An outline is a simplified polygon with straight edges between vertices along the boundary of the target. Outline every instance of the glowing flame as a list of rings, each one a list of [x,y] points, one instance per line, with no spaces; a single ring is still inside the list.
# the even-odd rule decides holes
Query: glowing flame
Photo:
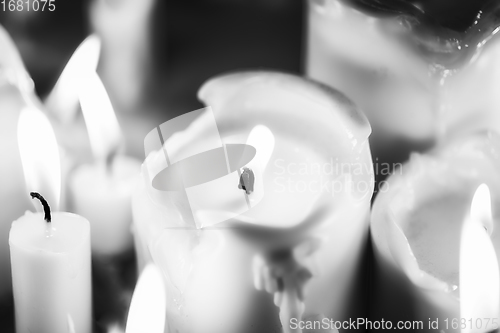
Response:
[[[59,204],[61,188],[61,170],[59,152],[56,138],[50,123],[44,114],[40,110],[29,108],[22,109],[19,119],[17,129],[19,149],[28,191],[35,191],[40,193],[47,199],[53,210],[57,210]]]
[[[490,193],[487,185],[483,184],[478,187],[475,193],[471,206],[470,216],[465,220],[462,231],[460,251],[460,268],[459,272],[460,284],[460,309],[462,318],[472,319],[472,326],[462,330],[462,333],[484,331],[485,327],[478,326],[483,330],[475,330],[476,319],[491,318],[498,318],[500,307],[499,301],[500,295],[500,284],[499,269],[496,254],[491,240],[488,234],[485,230],[485,225],[492,225],[491,204]]]
[[[63,121],[67,121],[73,117],[77,111],[78,101],[78,88],[82,79],[90,73],[95,73],[100,55],[100,41],[97,36],[92,35],[83,41],[73,54],[63,71],[56,84],[46,101],[47,109],[53,112]]]
[[[144,269],[140,276],[133,294],[128,316],[126,328],[126,333],[141,333],[145,332],[152,333],[163,333],[165,325],[166,306],[165,289],[163,282],[162,275],[158,268],[153,264],[148,264]]]
[[[275,143],[275,139],[273,134],[269,128],[263,125],[256,125],[251,131],[247,140],[247,144],[253,146],[256,150],[256,155],[254,159],[251,164],[252,168],[254,168],[263,171],[266,167],[271,157],[274,150]]]
[[[92,150],[96,159],[104,159],[110,154],[114,152],[120,145],[122,140],[121,131],[112,105],[105,88],[102,82],[96,73],[87,75],[81,82],[79,94],[80,102],[88,133]]]

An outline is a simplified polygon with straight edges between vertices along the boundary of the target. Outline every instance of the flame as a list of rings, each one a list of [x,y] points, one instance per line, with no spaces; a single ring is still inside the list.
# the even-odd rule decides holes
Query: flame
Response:
[[[98,159],[106,159],[111,154],[117,150],[121,143],[122,138],[120,128],[112,105],[105,88],[102,82],[96,73],[92,73],[83,78],[80,84],[79,96],[81,106],[88,132],[91,146],[94,156]]]
[[[101,45],[100,40],[96,35],[91,35],[83,41],[75,51],[65,67],[52,91],[47,98],[46,103],[47,109],[55,113],[60,120],[67,121],[73,117],[77,111],[78,99],[78,88],[82,79],[90,73],[95,73],[99,58]]]
[[[273,134],[269,128],[263,125],[256,125],[251,131],[247,140],[247,144],[253,146],[256,150],[256,155],[252,163],[252,167],[263,171],[266,167],[271,157],[274,150],[275,142],[275,138]]]
[[[139,278],[138,282],[134,291],[129,311],[126,328],[126,333],[141,333],[145,332],[152,333],[163,333],[165,325],[166,306],[165,289],[161,272],[154,264],[150,263],[144,269]]]
[[[53,210],[57,210],[59,204],[61,188],[61,167],[58,147],[55,135],[50,123],[46,117],[41,111],[31,108],[24,108],[19,117],[17,132],[19,149],[26,182],[27,190],[39,192],[47,199]]]
[[[460,287],[460,305],[461,317],[467,319],[472,318],[472,326],[462,330],[462,333],[469,332],[476,332],[475,325],[476,319],[491,318],[498,318],[500,310],[500,280],[498,263],[494,247],[488,234],[485,230],[485,225],[492,225],[491,200],[488,185],[482,184],[477,189],[474,195],[471,205],[470,215],[465,221],[462,230],[460,253],[460,267],[459,271]],[[478,327],[485,331],[486,327]]]

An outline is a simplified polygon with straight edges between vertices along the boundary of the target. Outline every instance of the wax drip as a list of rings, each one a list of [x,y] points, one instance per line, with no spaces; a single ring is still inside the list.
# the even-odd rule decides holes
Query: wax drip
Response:
[[[279,315],[283,328],[283,333],[301,333],[302,329],[292,329],[288,324],[292,318],[301,319],[305,311],[304,296],[303,290],[306,282],[313,276],[309,269],[299,263],[294,256],[292,250],[285,250],[273,254],[270,258],[264,258],[260,255],[255,256],[253,262],[254,285],[257,290],[265,289],[268,293],[273,294],[275,305],[279,307]]]
[[[36,192],[30,192],[32,199],[38,199],[41,203],[43,207],[44,211],[44,220],[49,223],[51,222],[51,212],[49,204],[47,202],[43,196]]]

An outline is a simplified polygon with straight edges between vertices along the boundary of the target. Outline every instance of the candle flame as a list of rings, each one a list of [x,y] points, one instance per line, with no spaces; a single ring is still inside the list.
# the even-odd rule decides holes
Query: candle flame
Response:
[[[477,332],[475,325],[476,319],[489,318],[493,319],[498,317],[500,309],[499,299],[500,295],[500,280],[498,263],[496,254],[491,240],[488,234],[485,230],[485,224],[492,225],[491,203],[490,192],[487,185],[481,184],[477,189],[472,200],[470,214],[465,220],[462,230],[460,253],[460,267],[459,271],[460,287],[460,305],[461,317],[467,320],[472,319],[473,326],[462,329],[462,333],[469,332]],[[486,328],[482,327],[483,332]]]
[[[92,73],[83,78],[80,85],[79,94],[80,102],[88,133],[92,150],[96,158],[103,160],[116,151],[120,145],[122,140],[121,131],[112,105],[105,88],[102,82],[96,73]]]
[[[41,193],[47,199],[53,210],[57,210],[60,198],[61,186],[61,167],[58,147],[55,135],[51,125],[46,116],[39,110],[31,108],[26,108],[21,111],[19,118],[17,131],[19,148],[27,189],[27,194],[32,191]]]
[[[252,168],[258,169],[262,171],[266,168],[267,164],[268,164],[274,150],[275,142],[275,138],[273,134],[269,128],[263,125],[256,125],[251,131],[247,140],[247,144],[253,146],[256,150],[256,155],[254,159],[251,163]]]
[[[82,79],[90,73],[95,73],[99,59],[101,46],[100,39],[95,35],[91,35],[84,40],[75,51],[65,67],[52,91],[46,99],[46,103],[47,109],[53,112],[61,121],[66,122],[70,120],[76,114],[78,103],[78,88]]]
[[[163,333],[165,325],[166,305],[165,289],[162,274],[158,268],[154,264],[150,263],[145,267],[140,276],[133,294],[128,316],[126,327],[126,333],[141,333],[145,332],[152,333]]]

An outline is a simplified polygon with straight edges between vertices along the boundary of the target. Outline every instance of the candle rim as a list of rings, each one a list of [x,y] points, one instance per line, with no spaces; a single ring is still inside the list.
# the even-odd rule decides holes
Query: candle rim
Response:
[[[90,223],[84,216],[69,212],[53,212],[52,221],[50,224],[44,221],[42,212],[34,212],[27,210],[24,215],[12,222],[9,234],[9,247],[16,247],[28,252],[40,252],[48,254],[48,255],[61,256],[67,255],[80,246],[88,239],[90,244]],[[24,239],[21,235],[16,235],[16,232],[20,232],[20,230],[15,228],[19,227],[19,221],[25,218],[37,218],[39,215],[39,221],[42,226],[41,228],[54,227],[61,225],[60,219],[65,219],[70,218],[71,220],[78,221],[81,226],[78,231],[82,231],[76,238],[77,242],[69,242],[65,244],[71,244],[68,248],[62,251],[42,248],[36,245],[30,244],[28,239]],[[65,221],[61,223],[67,224],[70,221]],[[45,235],[41,234],[42,238]],[[32,235],[29,239],[32,239]]]
[[[468,196],[472,199],[475,190],[480,183],[487,183],[491,189],[499,188],[500,178],[493,172],[493,178],[488,178],[480,171],[489,170],[495,170],[500,164],[500,156],[496,152],[500,151],[500,136],[488,131],[481,131],[440,144],[427,154],[415,154],[402,166],[402,171],[391,175],[387,180],[390,190],[380,193],[373,203],[370,222],[372,236],[375,246],[381,254],[393,264],[401,268],[413,283],[425,289],[437,289],[448,293],[453,287],[446,282],[438,279],[418,266],[418,262],[412,250],[399,220],[403,216],[412,212],[420,206],[415,203],[423,203],[421,195],[417,201],[414,193],[416,184],[422,186],[422,179],[429,180],[429,174],[439,172],[445,176],[450,177],[451,168],[436,169],[437,163],[455,163],[459,161],[473,161],[478,173],[452,173],[453,177],[458,180],[448,192],[459,187],[469,190]],[[390,229],[399,229],[409,246],[403,250],[388,233]],[[432,182],[435,187],[440,187],[437,193],[443,193],[442,188],[450,185],[448,181],[445,186],[442,179],[434,179]],[[407,270],[413,259],[417,265],[417,270]],[[427,199],[436,192],[427,188]],[[429,283],[429,276],[436,280],[437,284]],[[407,252],[404,256],[396,252]],[[470,162],[465,167],[470,168],[472,164]],[[466,214],[470,211],[465,208]],[[445,288],[441,282],[446,283]],[[398,205],[395,210],[394,205]]]

